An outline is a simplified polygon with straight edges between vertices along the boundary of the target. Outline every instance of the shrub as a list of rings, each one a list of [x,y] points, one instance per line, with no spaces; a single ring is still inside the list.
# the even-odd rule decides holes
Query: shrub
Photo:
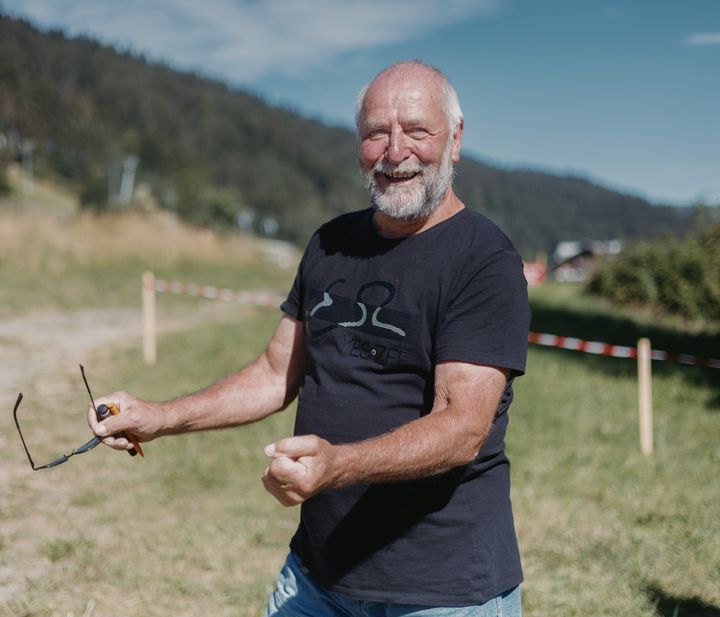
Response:
[[[5,195],[10,193],[10,185],[7,178],[7,166],[5,161],[0,156],[0,196]]]
[[[630,248],[618,257],[601,264],[588,284],[588,290],[592,293],[606,297],[619,304],[642,306],[661,312],[678,314],[688,319],[720,320],[720,223],[706,229],[690,234],[683,239],[669,238],[661,242],[646,243]]]

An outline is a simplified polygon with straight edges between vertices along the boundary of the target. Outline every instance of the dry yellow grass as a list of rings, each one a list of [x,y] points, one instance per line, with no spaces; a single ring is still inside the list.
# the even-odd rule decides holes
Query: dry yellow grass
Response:
[[[239,289],[271,288],[278,292],[288,288],[300,251],[285,243],[258,239],[246,234],[195,228],[181,221],[172,214],[152,207],[136,208],[99,214],[72,210],[65,192],[53,193],[52,186],[44,187],[43,197],[18,193],[0,202],[0,315],[13,315],[31,310],[65,310],[108,305],[135,306],[139,298],[138,286],[143,270],[153,270],[159,277]]]
[[[297,258],[297,251],[285,244],[270,242],[239,233],[225,233],[193,227],[181,221],[172,213],[158,209],[150,197],[146,196],[132,208],[97,214],[80,210],[76,197],[65,188],[51,182],[35,179],[31,194],[24,194],[18,170],[12,168],[9,177],[14,193],[0,201],[0,261],[17,261],[18,267],[36,270],[62,271],[72,264],[102,264],[122,262],[139,258],[159,266],[168,266],[189,260],[210,264],[247,263],[263,256],[289,263]]]
[[[257,257],[261,251],[259,243],[253,238],[237,234],[225,235],[213,231],[196,229],[185,224],[169,213],[130,211],[97,215],[85,213],[69,217],[54,216],[37,212],[28,213],[12,209],[0,210],[0,260],[22,259],[29,269],[42,268],[50,257],[58,264],[65,262],[84,263],[108,263],[136,257],[141,254],[146,259],[166,265],[185,259],[195,259],[205,262],[245,261]]]

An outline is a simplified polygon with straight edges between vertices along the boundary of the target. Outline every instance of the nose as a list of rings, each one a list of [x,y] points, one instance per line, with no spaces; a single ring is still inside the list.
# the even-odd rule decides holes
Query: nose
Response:
[[[402,131],[394,131],[390,134],[388,146],[386,152],[386,159],[393,164],[398,164],[402,162],[410,156],[410,151],[407,138]]]

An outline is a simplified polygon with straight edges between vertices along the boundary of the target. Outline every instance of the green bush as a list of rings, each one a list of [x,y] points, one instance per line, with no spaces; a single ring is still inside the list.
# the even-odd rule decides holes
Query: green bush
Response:
[[[107,179],[105,175],[96,174],[94,175],[89,175],[82,180],[79,188],[80,206],[83,210],[87,210],[100,213],[107,210],[108,206],[108,196]]]
[[[677,314],[690,319],[711,320],[720,320],[720,223],[706,229],[689,235],[682,239],[669,238],[661,242],[646,243],[630,248],[617,258],[607,261],[599,266],[588,284],[588,290],[592,293],[603,296],[619,304],[643,306],[660,312]]]
[[[0,196],[4,195],[9,194],[10,190],[10,186],[7,177],[7,166],[5,161],[0,156]]]

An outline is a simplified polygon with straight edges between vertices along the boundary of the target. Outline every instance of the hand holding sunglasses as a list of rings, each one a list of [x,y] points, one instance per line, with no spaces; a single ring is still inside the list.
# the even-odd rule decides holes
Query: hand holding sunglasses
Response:
[[[102,442],[102,437],[95,436],[87,442],[79,447],[73,450],[68,454],[64,454],[44,465],[36,466],[31,456],[21,431],[18,419],[18,410],[24,394],[19,393],[13,411],[14,421],[30,464],[33,470],[45,469],[59,465],[65,462],[74,455],[90,451]],[[92,406],[99,421],[105,420],[111,415],[117,415],[120,413],[117,407],[112,403],[106,404],[102,404],[96,407],[88,382],[86,378],[84,368],[81,363],[80,368],[82,377],[90,398]],[[132,434],[119,433],[114,437],[122,437],[128,439],[134,446],[128,451],[131,456],[144,455],[140,445]]]

